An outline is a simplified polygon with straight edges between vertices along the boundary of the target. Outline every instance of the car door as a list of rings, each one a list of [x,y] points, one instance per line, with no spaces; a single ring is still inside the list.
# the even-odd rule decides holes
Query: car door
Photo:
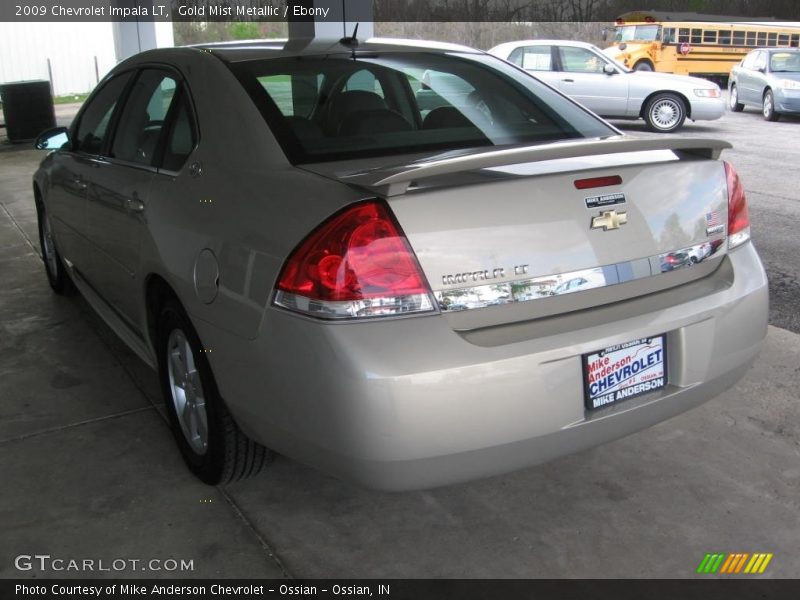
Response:
[[[735,83],[737,86],[738,99],[740,103],[752,103],[753,93],[753,76],[755,65],[759,52],[757,50],[749,53],[742,62],[737,71]]]
[[[132,75],[128,72],[115,77],[104,83],[88,100],[77,117],[71,130],[69,147],[60,150],[53,155],[50,184],[47,196],[48,209],[61,255],[82,273],[88,270],[92,251],[88,236],[86,217],[86,205],[89,182],[97,164],[98,159],[107,140],[114,113]]]
[[[739,79],[740,83],[739,93],[741,102],[748,104],[760,106],[761,102],[761,93],[765,76],[759,69],[766,69],[768,52],[760,50],[753,53],[752,59],[748,65],[743,65],[742,74]]]
[[[141,275],[139,267],[141,237],[147,222],[147,203],[151,184],[155,175],[160,146],[179,84],[179,77],[174,71],[158,68],[145,68],[140,71],[129,89],[126,102],[119,116],[107,154],[97,164],[92,176],[86,204],[86,217],[89,236],[94,246],[94,251],[88,278],[95,289],[124,320],[136,330],[141,322]]]
[[[626,116],[628,100],[628,74],[620,72],[615,66],[613,74],[606,73],[603,68],[611,64],[602,55],[587,48],[570,46],[558,46],[559,60],[558,87],[561,91],[601,116]]]

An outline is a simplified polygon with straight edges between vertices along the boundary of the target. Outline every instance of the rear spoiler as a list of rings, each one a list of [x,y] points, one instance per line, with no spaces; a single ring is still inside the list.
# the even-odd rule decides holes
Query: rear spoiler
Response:
[[[347,177],[350,183],[369,188],[385,196],[403,195],[413,183],[428,178],[462,172],[532,162],[536,162],[577,157],[621,153],[666,150],[672,150],[716,160],[724,149],[733,148],[730,143],[718,139],[668,137],[644,138],[617,137],[610,139],[555,143],[475,153],[457,157],[425,162],[414,165],[404,165],[379,171],[382,179],[374,181],[375,174],[367,172]]]

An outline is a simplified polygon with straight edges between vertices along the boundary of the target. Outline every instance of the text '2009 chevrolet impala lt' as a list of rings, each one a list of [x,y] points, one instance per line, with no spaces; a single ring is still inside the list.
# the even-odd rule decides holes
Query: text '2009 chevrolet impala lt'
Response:
[[[327,42],[253,43],[147,51],[116,66],[89,98],[69,129],[46,132],[37,143],[50,151],[33,179],[46,273],[56,293],[76,287],[125,342],[159,374],[177,444],[192,472],[208,483],[226,482],[258,471],[274,451],[375,488],[400,490],[434,486],[511,471],[620,437],[692,408],[733,385],[753,361],[767,332],[766,276],[751,241],[744,190],[733,167],[718,158],[727,143],[708,139],[631,139],[516,66],[481,52],[458,46],[379,40],[358,44],[347,39]]]

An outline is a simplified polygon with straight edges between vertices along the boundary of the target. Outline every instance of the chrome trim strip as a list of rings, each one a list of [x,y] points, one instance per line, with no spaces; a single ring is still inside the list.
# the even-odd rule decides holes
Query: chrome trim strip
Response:
[[[456,311],[476,309],[514,302],[525,302],[615,285],[658,275],[699,263],[713,256],[719,256],[727,252],[727,239],[723,238],[705,242],[678,250],[649,257],[586,269],[507,282],[498,281],[484,285],[435,291],[434,295],[442,311]]]

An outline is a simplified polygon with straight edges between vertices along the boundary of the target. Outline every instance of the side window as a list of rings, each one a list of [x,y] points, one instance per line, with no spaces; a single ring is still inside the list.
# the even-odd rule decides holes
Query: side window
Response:
[[[112,116],[120,98],[132,74],[126,73],[109,80],[86,107],[80,119],[77,130],[73,149],[83,153],[95,155],[101,154]]]
[[[703,35],[703,44],[717,44],[717,30],[704,30]]]
[[[564,46],[560,48],[562,67],[563,71],[579,73],[602,73],[605,62],[592,52],[584,48]]]
[[[742,64],[742,67],[748,69],[754,69],[757,56],[759,52],[750,52],[745,58]]]
[[[513,63],[521,67],[523,63],[523,59],[524,49],[523,47],[519,47],[514,49],[508,57],[508,61]]]
[[[177,87],[176,79],[168,72],[152,69],[147,69],[141,72],[134,84],[120,118],[112,147],[112,157],[122,160],[147,165],[152,164],[155,153],[168,111],[173,101]]]
[[[195,146],[197,140],[193,116],[188,98],[185,93],[181,93],[176,101],[175,111],[170,130],[166,140],[161,167],[166,170],[173,171],[179,171]]]
[[[551,46],[530,46],[524,48],[524,54],[522,60],[522,67],[527,70],[540,71],[551,71]]]
[[[753,68],[756,69],[766,68],[767,62],[767,52],[758,52],[754,64]]]
[[[748,31],[747,33],[746,31],[746,45],[749,46],[755,46],[756,44],[756,32],[752,31]]]

